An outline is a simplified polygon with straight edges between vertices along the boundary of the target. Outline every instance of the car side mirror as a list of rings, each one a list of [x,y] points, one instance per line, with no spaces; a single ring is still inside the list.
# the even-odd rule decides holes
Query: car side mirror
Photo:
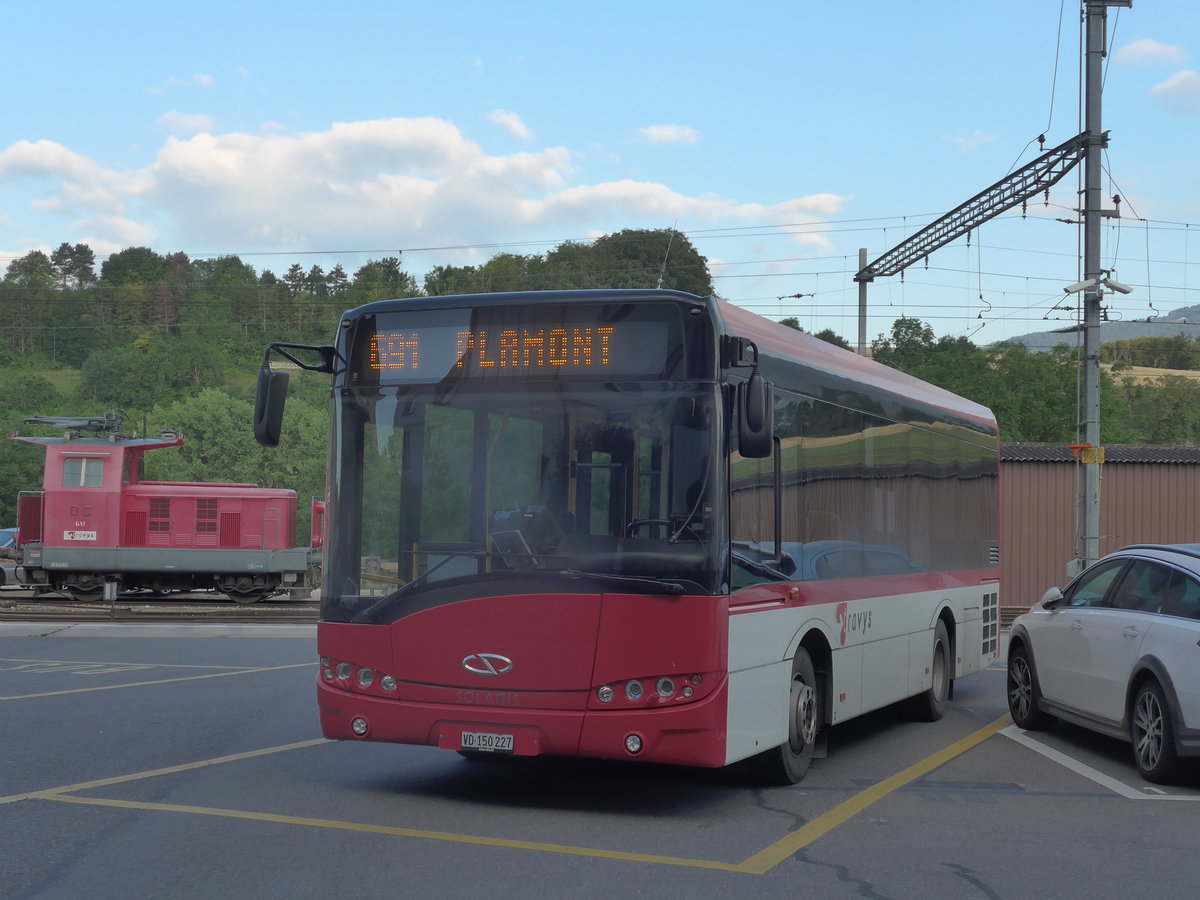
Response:
[[[1057,608],[1063,604],[1065,599],[1062,590],[1058,587],[1052,587],[1045,592],[1042,597],[1040,602],[1044,609],[1053,609]]]

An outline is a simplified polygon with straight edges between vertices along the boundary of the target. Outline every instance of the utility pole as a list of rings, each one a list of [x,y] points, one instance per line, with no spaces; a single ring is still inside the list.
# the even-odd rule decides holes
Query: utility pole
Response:
[[[859,355],[864,357],[868,354],[866,348],[867,314],[867,287],[868,279],[858,279],[858,346],[857,351]],[[859,248],[859,272],[866,270],[868,257],[866,248]]]
[[[1102,209],[1102,152],[1107,144],[1107,136],[1102,129],[1102,105],[1103,61],[1106,54],[1107,7],[1131,7],[1132,0],[1085,0],[1085,100],[1083,221],[1084,233],[1083,283],[1087,284],[1083,294],[1083,394],[1082,421],[1086,446],[1081,457],[1084,469],[1081,509],[1082,537],[1079,562],[1085,567],[1100,558],[1100,475],[1103,453],[1100,437],[1100,337],[1101,303],[1106,272],[1101,270],[1100,247],[1102,217],[1116,216],[1116,211]]]
[[[1067,289],[1068,294],[1083,291],[1083,314],[1082,407],[1080,411],[1085,444],[1079,457],[1084,466],[1083,486],[1078,500],[1080,533],[1073,565],[1086,566],[1100,558],[1100,469],[1104,455],[1100,440],[1100,339],[1101,299],[1106,288],[1127,294],[1131,289],[1114,281],[1100,267],[1101,218],[1118,216],[1117,210],[1102,208],[1102,151],[1107,145],[1107,135],[1102,129],[1101,104],[1108,7],[1132,7],[1132,0],[1081,0],[1085,19],[1085,130],[989,187],[867,264],[864,250],[860,250],[859,270],[853,279],[859,283],[860,353],[865,351],[866,282],[903,272],[905,268],[1010,208],[1021,206],[1038,194],[1045,194],[1083,158],[1085,163],[1081,216],[1084,228],[1083,280]]]

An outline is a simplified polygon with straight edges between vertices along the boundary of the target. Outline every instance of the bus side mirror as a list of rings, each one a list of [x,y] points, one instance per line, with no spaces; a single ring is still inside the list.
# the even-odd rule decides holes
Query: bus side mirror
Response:
[[[773,385],[762,377],[756,369],[747,381],[739,386],[738,448],[741,455],[746,458],[769,458],[773,451],[773,410]]]
[[[253,418],[253,427],[256,440],[263,446],[274,447],[278,445],[280,438],[289,377],[287,372],[272,372],[268,366],[264,365],[259,370]]]

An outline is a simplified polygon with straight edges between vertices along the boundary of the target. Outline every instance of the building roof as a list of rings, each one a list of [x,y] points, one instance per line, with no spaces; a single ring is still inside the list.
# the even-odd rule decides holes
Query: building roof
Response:
[[[1200,446],[1169,446],[1114,444],[1104,446],[1104,463],[1172,464],[1179,465],[1200,465]],[[1077,462],[1069,444],[1050,443],[1014,442],[1001,444],[1001,461],[1006,462],[1067,463]]]

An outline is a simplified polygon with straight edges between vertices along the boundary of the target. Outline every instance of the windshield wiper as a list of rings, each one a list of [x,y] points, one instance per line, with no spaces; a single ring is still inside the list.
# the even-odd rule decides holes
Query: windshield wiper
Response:
[[[479,552],[458,552],[451,554],[416,577],[384,596],[367,608],[356,613],[351,621],[357,623],[370,622],[379,615],[386,611],[407,594],[452,560],[464,556],[482,556]]]
[[[587,572],[571,569],[559,571],[557,574],[574,579],[581,579],[586,578],[639,588],[658,593],[663,593],[675,595],[686,593],[686,588],[680,583],[640,577],[601,573]]]
[[[737,564],[760,576],[776,580],[785,581],[789,579],[789,574],[766,562],[755,561],[735,552],[734,557]]]

